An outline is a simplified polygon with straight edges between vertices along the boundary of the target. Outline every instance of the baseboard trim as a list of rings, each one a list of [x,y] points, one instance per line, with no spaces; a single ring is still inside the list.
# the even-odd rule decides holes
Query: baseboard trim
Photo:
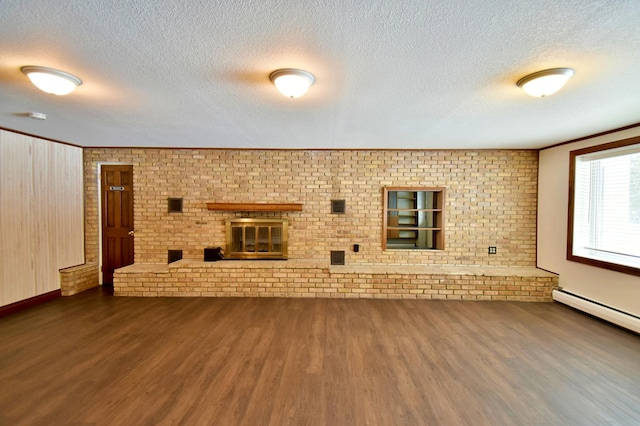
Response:
[[[591,300],[579,295],[560,289],[553,289],[552,296],[554,300],[572,307],[604,320],[640,334],[640,318],[632,314],[608,306],[596,301]]]
[[[61,290],[59,289],[53,291],[36,296],[7,305],[0,307],[0,317],[1,317],[35,306],[57,298],[61,296]]]

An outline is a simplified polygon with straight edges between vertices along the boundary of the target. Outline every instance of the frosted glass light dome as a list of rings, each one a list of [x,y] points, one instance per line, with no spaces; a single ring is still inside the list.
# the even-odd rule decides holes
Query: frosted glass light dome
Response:
[[[561,89],[574,74],[574,70],[570,68],[556,68],[537,72],[524,77],[517,82],[517,86],[521,87],[527,94],[536,97],[544,97],[555,93]]]
[[[31,81],[37,88],[47,93],[57,95],[65,95],[71,93],[78,86],[82,84],[82,81],[77,77],[63,71],[45,67],[35,66],[24,66],[21,70]]]
[[[269,78],[283,95],[292,98],[296,98],[304,95],[315,81],[314,75],[306,71],[297,69],[279,69],[270,74]]]

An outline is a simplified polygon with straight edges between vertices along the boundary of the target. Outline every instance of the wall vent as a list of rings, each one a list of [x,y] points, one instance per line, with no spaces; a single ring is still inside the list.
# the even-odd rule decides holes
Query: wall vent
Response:
[[[170,263],[174,262],[183,258],[183,251],[181,250],[168,250],[168,263]]]
[[[331,251],[331,265],[345,265],[345,251]]]
[[[183,209],[183,199],[181,198],[168,198],[168,212],[171,213],[182,213]]]
[[[331,200],[331,213],[334,214],[344,214],[346,210],[346,201],[344,200]]]

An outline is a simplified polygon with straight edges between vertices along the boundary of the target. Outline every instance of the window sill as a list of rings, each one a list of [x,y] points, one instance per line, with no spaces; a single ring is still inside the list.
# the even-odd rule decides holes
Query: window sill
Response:
[[[640,276],[640,268],[633,267],[599,260],[578,256],[571,254],[567,254],[567,260],[600,268],[614,271],[637,276]]]

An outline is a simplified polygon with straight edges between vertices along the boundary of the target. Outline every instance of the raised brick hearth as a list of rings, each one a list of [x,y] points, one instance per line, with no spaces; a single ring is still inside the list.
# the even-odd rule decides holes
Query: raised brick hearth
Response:
[[[114,291],[117,296],[267,297],[352,298],[481,300],[551,302],[551,290],[558,285],[558,276],[533,267],[451,267],[416,265],[380,265],[332,266],[325,262],[299,260],[277,261],[231,261],[207,262],[185,259],[169,264],[135,264],[116,270],[114,277]]]

